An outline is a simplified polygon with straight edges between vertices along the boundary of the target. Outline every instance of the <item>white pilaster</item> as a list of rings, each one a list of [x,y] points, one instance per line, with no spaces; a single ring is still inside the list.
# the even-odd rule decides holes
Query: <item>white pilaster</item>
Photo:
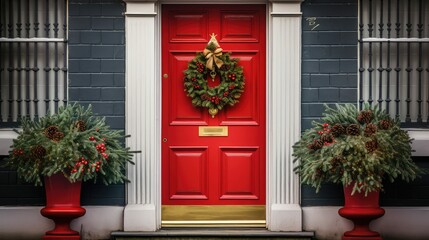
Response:
[[[268,203],[267,220],[269,231],[302,231],[302,210],[300,206],[300,187],[299,176],[294,173],[293,168],[292,145],[299,139],[300,133],[301,86],[300,82],[301,76],[301,4],[302,0],[272,0],[270,11],[270,32],[271,42],[269,65],[272,69],[269,69],[271,81],[268,81],[268,120],[269,124],[268,135]]]
[[[127,205],[124,211],[124,231],[154,231],[159,228],[160,204],[160,177],[161,173],[160,160],[160,117],[159,82],[156,65],[159,46],[156,33],[156,1],[148,1],[124,0],[126,4],[126,101],[126,132],[132,136],[127,140],[127,146],[134,150],[141,150],[140,154],[135,154],[134,159],[135,165],[130,165],[128,169],[128,177],[131,181],[127,186]]]

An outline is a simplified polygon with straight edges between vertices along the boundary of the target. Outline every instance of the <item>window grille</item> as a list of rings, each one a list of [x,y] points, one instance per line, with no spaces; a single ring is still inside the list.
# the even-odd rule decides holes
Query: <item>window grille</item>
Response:
[[[28,117],[34,119],[49,113],[53,113],[67,101],[67,0],[0,0],[0,127],[16,127],[21,117]]]
[[[404,127],[429,127],[429,18],[429,2],[422,0],[359,0],[359,102],[361,107],[364,103],[378,104],[395,118],[400,119]]]

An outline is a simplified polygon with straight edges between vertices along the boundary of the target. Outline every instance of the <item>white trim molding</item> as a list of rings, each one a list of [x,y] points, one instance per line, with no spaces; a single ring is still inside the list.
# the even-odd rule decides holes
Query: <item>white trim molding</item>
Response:
[[[154,231],[160,228],[161,190],[161,151],[160,147],[161,143],[160,131],[161,127],[161,93],[160,68],[161,64],[160,37],[161,28],[159,23],[161,4],[195,4],[214,3],[210,1],[184,0],[173,1],[169,0],[163,1],[125,0],[126,6],[126,131],[133,136],[127,140],[127,144],[130,148],[141,150],[141,154],[137,154],[134,158],[136,165],[128,167],[128,176],[131,181],[128,185],[127,190],[128,203],[124,213],[124,231]],[[273,231],[302,231],[302,211],[300,205],[300,185],[298,176],[293,171],[292,145],[300,136],[300,110],[301,14],[301,0],[266,1],[260,0],[240,1],[222,0],[215,3],[226,4],[243,4],[258,3],[267,4],[269,10],[268,19],[268,32],[269,48],[267,62],[267,150],[267,227]]]
[[[270,49],[269,70],[271,77],[268,82],[268,143],[268,197],[267,201],[268,205],[267,219],[268,229],[272,231],[302,231],[302,211],[300,205],[300,185],[299,176],[294,173],[294,166],[292,154],[292,146],[300,137],[301,105],[301,0],[289,1],[282,1],[272,1],[270,16]]]
[[[126,28],[126,132],[132,135],[127,140],[127,145],[132,149],[141,150],[141,153],[135,154],[133,160],[136,164],[128,166],[128,177],[131,181],[127,186],[127,205],[124,211],[124,231],[154,231],[160,227],[160,197],[161,193],[160,178],[161,174],[160,159],[160,94],[156,68],[155,64],[160,65],[156,59],[159,54],[157,50],[156,31],[159,31],[156,24],[157,18],[156,5],[155,1],[126,1]]]

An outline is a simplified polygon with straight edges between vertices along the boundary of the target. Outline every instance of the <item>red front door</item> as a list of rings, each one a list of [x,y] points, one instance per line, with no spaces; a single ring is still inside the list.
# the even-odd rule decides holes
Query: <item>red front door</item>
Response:
[[[164,5],[162,11],[162,136],[162,205],[265,205],[266,185],[265,181],[266,137],[266,61],[266,26],[265,5]],[[196,52],[202,52],[209,41],[211,33],[215,33],[223,52],[231,52],[231,57],[240,59],[239,64],[244,68],[245,88],[238,105],[221,110],[213,119],[208,113],[207,108],[195,108],[184,91],[183,78],[188,62],[196,56]],[[228,136],[199,136],[199,126],[225,126],[228,132]],[[213,85],[219,84],[220,80],[217,78]]]

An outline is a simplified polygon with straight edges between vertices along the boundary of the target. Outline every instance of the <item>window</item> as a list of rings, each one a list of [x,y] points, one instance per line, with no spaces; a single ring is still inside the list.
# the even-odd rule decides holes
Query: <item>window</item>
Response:
[[[359,0],[359,102],[361,106],[365,103],[378,104],[393,116],[401,120],[403,127],[429,128],[429,2],[422,0]]]
[[[0,103],[0,127],[15,127],[21,117],[37,118],[51,112],[55,112],[58,107],[66,103],[67,97],[67,0],[0,0]]]

